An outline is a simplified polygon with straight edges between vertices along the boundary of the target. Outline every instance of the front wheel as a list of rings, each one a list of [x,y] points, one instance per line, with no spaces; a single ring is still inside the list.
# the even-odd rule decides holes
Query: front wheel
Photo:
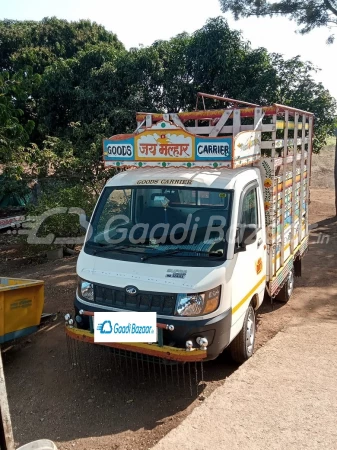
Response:
[[[255,315],[254,307],[250,304],[247,310],[244,321],[242,330],[240,332],[235,338],[230,345],[230,350],[233,360],[239,363],[242,363],[249,359],[253,354],[254,350],[256,328]]]

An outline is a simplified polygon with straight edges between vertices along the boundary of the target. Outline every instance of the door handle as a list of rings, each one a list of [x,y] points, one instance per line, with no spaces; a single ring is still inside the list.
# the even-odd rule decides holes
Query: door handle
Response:
[[[261,239],[260,237],[257,243],[257,247],[260,247],[263,243],[262,237]]]

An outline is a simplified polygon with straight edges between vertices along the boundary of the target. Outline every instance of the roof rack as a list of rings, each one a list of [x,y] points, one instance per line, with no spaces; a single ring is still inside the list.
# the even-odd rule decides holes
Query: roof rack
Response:
[[[300,150],[311,154],[313,119],[312,113],[284,105],[276,104],[268,106],[261,106],[242,101],[210,94],[198,93],[197,99],[202,98],[204,109],[177,113],[155,113],[141,112],[137,113],[137,127],[134,133],[125,135],[118,135],[105,140],[103,144],[105,166],[126,167],[180,167],[235,168],[253,164],[266,157],[275,158],[275,168],[299,158]],[[226,109],[205,110],[205,98],[222,101],[230,105]]]
[[[204,110],[206,110],[205,103],[204,99],[207,98],[225,102],[230,103],[234,106],[232,107],[238,108],[240,104],[241,105],[245,106],[258,107],[259,105],[238,100],[220,96],[209,94],[199,92],[197,93],[196,110],[198,110],[199,97],[200,98],[201,97],[203,102]]]

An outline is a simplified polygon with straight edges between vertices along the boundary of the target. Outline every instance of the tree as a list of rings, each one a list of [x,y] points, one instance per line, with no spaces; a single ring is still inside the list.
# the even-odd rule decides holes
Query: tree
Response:
[[[248,43],[243,40],[240,33],[230,29],[226,21],[222,17],[208,20],[205,26],[190,35],[186,33],[181,34],[167,41],[157,41],[150,47],[132,50],[123,60],[122,80],[127,80],[132,94],[127,102],[141,110],[173,112],[195,108],[196,92],[202,91],[225,96],[234,96],[248,101],[259,102],[266,101],[275,89],[273,82],[275,72],[268,52],[264,49],[252,50]],[[213,102],[213,107],[218,105]],[[135,105],[135,99],[139,100]]]
[[[235,20],[252,16],[267,16],[271,17],[278,16],[285,16],[295,21],[300,28],[299,31],[303,34],[307,33],[318,27],[331,27],[337,25],[337,0],[281,0],[277,1],[261,0],[220,0],[221,8],[223,12],[232,12],[234,16]],[[329,44],[333,42],[334,37],[332,34],[328,39]]]
[[[212,93],[222,96],[236,98],[261,104],[268,102],[271,94],[274,90],[275,71],[267,51],[263,48],[252,49],[248,42],[244,41],[240,32],[230,29],[226,20],[220,17],[208,20],[205,26],[193,33],[188,52],[188,58],[189,64],[192,68],[193,80],[193,99],[188,108],[193,107],[195,102],[195,92],[200,91]],[[223,104],[215,105],[223,107]]]
[[[335,155],[334,170],[335,188],[335,206],[336,218],[337,216],[337,126],[336,126],[337,124],[335,124],[335,133],[334,133],[336,138],[335,149]]]
[[[114,33],[108,31],[102,26],[88,20],[81,20],[77,22],[70,22],[54,17],[46,18],[38,22],[34,21],[24,21],[6,20],[0,21],[0,66],[1,70],[16,71],[22,69],[27,65],[32,67],[34,73],[42,73],[47,66],[54,60],[58,58],[68,59],[73,57],[87,45],[93,45],[104,42],[116,48],[120,49],[124,48],[123,44],[119,41]]]
[[[18,81],[14,79],[11,79],[8,73],[4,73],[0,75],[0,163],[5,163],[12,157],[11,152],[12,149],[28,140],[28,134],[24,127],[20,124],[19,117],[24,113],[16,107],[15,103],[16,99],[14,95],[18,90]]]
[[[19,72],[25,72],[29,66],[33,75],[42,75],[55,64],[61,66],[64,60],[66,65],[81,52],[90,52],[90,47],[102,44],[114,50],[124,50],[123,45],[114,33],[108,31],[102,26],[88,20],[81,20],[77,22],[71,22],[54,17],[45,18],[39,22],[7,20],[0,21],[0,72],[6,71],[10,74],[15,74]],[[33,120],[36,125],[31,137],[31,141],[41,146],[45,138],[44,127],[41,123],[41,116],[37,110],[40,106],[41,96],[41,88],[36,82],[32,87],[26,104],[20,104],[24,120]],[[67,97],[69,103],[72,99],[72,95]],[[62,77],[61,80],[54,80],[64,83]],[[55,91],[60,88],[56,84]],[[82,75],[87,73],[83,67],[84,71]],[[90,70],[87,75],[90,76]]]
[[[34,81],[34,77],[31,76],[31,72],[28,70],[24,73],[19,72],[12,76],[6,72],[0,73],[0,165],[1,171],[0,198],[13,192],[22,197],[27,193],[27,188],[24,171],[22,164],[24,160],[24,146],[28,143],[30,134],[34,128],[34,121],[23,119],[24,112],[20,108],[20,102],[24,101],[27,97],[27,91]]]
[[[295,21],[300,28],[300,33],[305,34],[313,30],[314,28],[325,27],[331,28],[337,26],[337,0],[281,0],[277,1],[259,0],[220,0],[221,8],[223,12],[232,12],[236,21],[237,19],[253,16],[285,16]],[[311,77],[310,80],[303,80],[300,87],[298,86],[297,94],[293,100],[303,104],[314,100],[314,104],[312,110],[319,114],[318,119],[319,123],[316,122],[315,143],[314,149],[318,152],[326,142],[326,136],[333,133],[333,114],[332,107],[336,109],[336,104],[332,105],[330,93],[320,84],[315,84]],[[336,155],[334,173],[335,173],[336,205],[336,217],[337,215],[337,157]],[[308,63],[305,68],[302,63],[302,71],[312,72],[313,68]],[[329,114],[322,113],[327,103],[330,103],[329,110]],[[331,34],[327,39],[327,43],[334,43],[334,35]],[[297,61],[293,60],[299,68],[300,62],[297,57]]]
[[[333,133],[337,105],[336,101],[324,87],[321,83],[314,80],[313,75],[318,70],[311,63],[301,61],[298,56],[287,60],[280,54],[271,54],[272,63],[276,70],[275,85],[275,89],[270,101],[272,103],[278,103],[315,113],[313,150],[318,154],[327,141],[327,137]]]
[[[11,108],[12,123],[26,133],[20,141],[13,141],[12,146],[16,155],[21,154],[25,165],[25,174],[42,182],[58,186],[57,179],[70,186],[82,184],[96,196],[108,177],[113,176],[114,170],[104,170],[102,163],[102,139],[115,134],[134,132],[136,111],[171,112],[194,109],[197,91],[201,91],[244,100],[263,105],[277,102],[312,111],[316,114],[315,129],[315,148],[323,143],[332,126],[335,103],[327,90],[313,79],[314,67],[298,58],[286,60],[279,55],[269,54],[265,48],[252,49],[239,32],[230,29],[225,19],[219,17],[210,20],[200,29],[191,34],[182,33],[166,41],[157,41],[148,47],[126,50],[113,34],[98,25],[85,21],[71,23],[53,18],[37,22],[0,21],[0,72],[16,82],[17,93],[6,93],[7,108]],[[223,103],[206,101],[206,107],[224,107]],[[28,126],[32,120],[35,124],[34,128]],[[4,150],[6,158],[11,152]]]

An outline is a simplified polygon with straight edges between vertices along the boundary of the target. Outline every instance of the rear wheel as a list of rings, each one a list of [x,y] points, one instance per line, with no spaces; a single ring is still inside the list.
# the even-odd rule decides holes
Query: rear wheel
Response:
[[[293,292],[294,288],[294,269],[292,269],[289,273],[286,280],[285,284],[275,298],[278,301],[283,303],[287,303],[289,300]]]
[[[240,332],[235,338],[230,345],[230,350],[232,358],[238,363],[242,363],[249,359],[253,355],[254,349],[256,328],[255,315],[254,307],[250,304],[247,310],[244,321],[242,330]]]

